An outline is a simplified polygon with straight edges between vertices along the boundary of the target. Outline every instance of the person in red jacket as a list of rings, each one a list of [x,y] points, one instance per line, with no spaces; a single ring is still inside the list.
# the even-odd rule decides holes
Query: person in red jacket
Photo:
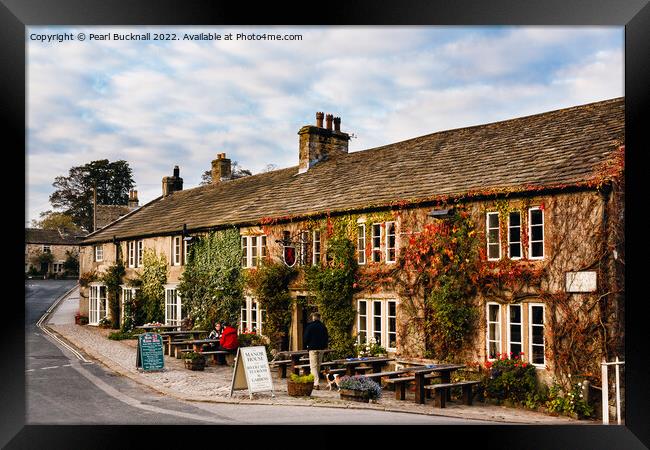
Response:
[[[220,349],[228,351],[233,354],[237,349],[239,345],[237,337],[237,330],[228,323],[226,322],[224,326],[223,332],[220,339]],[[225,355],[218,355],[218,363],[222,365],[226,365]]]

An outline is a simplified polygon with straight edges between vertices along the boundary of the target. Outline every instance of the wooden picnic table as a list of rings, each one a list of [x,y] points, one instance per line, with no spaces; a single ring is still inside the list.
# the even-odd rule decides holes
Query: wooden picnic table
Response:
[[[136,326],[135,328],[138,329],[148,330],[161,329],[177,329],[181,327],[181,325],[157,325],[159,326],[153,325],[144,325],[140,326]]]
[[[442,383],[450,383],[451,379],[451,373],[457,370],[465,367],[465,365],[453,364],[435,364],[429,365],[423,368],[417,368],[413,370],[415,378],[415,403],[421,404],[425,404],[425,375],[435,372],[440,373]],[[448,389],[447,394],[447,399],[451,401],[451,393]]]
[[[194,339],[192,340],[186,340],[177,342],[177,344],[191,344],[193,348],[193,351],[200,353],[202,350],[203,344],[217,344],[221,341],[218,339]]]
[[[188,330],[184,331],[172,332],[167,332],[162,336],[168,336],[167,339],[168,352],[167,353],[170,357],[173,353],[173,347],[177,345],[188,345],[184,340],[174,340],[174,336],[175,337],[189,336],[190,337],[208,333],[207,331],[203,330]]]
[[[372,368],[373,373],[377,373],[381,372],[381,367],[390,361],[394,361],[394,358],[382,357],[367,357],[363,358],[351,358],[335,360],[328,362],[332,365],[340,365],[346,367],[346,374],[350,376],[354,375],[356,368],[362,364],[369,364]]]
[[[441,383],[449,383],[451,380],[451,373],[457,370],[465,367],[465,365],[451,364],[431,364],[429,365],[421,365],[388,372],[377,372],[372,374],[364,375],[368,378],[382,378],[388,376],[403,375],[401,374],[413,373],[415,384],[415,403],[421,404],[425,403],[425,387],[426,380],[425,376],[434,372],[440,373]],[[450,399],[450,393],[448,390],[447,395],[447,399]]]
[[[309,350],[300,350],[296,351],[287,351],[279,352],[279,355],[284,355],[288,356],[291,361],[290,367],[292,372],[294,372],[295,366],[300,365],[300,361],[301,357],[309,354]],[[332,351],[331,349],[320,350],[325,354]]]

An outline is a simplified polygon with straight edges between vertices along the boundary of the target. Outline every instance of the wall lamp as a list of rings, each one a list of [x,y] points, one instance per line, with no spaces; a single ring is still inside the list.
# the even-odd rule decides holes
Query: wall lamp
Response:
[[[436,219],[447,219],[453,217],[455,213],[455,209],[453,208],[450,208],[446,209],[439,209],[431,211],[428,215]]]

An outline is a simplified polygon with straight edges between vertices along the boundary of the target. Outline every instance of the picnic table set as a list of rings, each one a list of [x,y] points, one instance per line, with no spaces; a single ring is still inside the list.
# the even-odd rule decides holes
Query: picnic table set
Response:
[[[445,408],[447,401],[451,400],[451,392],[453,388],[461,388],[463,404],[471,405],[473,396],[472,387],[479,384],[479,381],[468,380],[451,383],[451,378],[453,373],[466,367],[461,364],[418,364],[408,367],[382,372],[383,367],[396,358],[383,357],[351,357],[322,362],[320,367],[327,369],[329,373],[335,373],[366,378],[379,382],[383,379],[395,387],[395,399],[400,400],[406,400],[406,385],[413,382],[415,386],[414,400],[416,404],[425,404],[427,397],[433,396],[435,407]],[[310,371],[309,361],[305,358],[308,350],[289,352],[281,352],[278,356],[285,359],[274,360],[270,363],[278,369],[280,378],[286,378],[286,371],[288,366],[293,374],[299,375],[301,370],[307,375]],[[429,384],[434,378],[440,381],[435,384]]]

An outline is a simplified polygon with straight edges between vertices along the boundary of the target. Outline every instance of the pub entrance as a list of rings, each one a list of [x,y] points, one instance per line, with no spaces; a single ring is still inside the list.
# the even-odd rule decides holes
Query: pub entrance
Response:
[[[298,344],[298,349],[303,349],[303,338],[304,330],[309,321],[310,314],[314,312],[318,312],[318,307],[314,304],[313,297],[299,296],[297,298],[297,304],[303,306],[298,306],[298,323],[296,341]]]

